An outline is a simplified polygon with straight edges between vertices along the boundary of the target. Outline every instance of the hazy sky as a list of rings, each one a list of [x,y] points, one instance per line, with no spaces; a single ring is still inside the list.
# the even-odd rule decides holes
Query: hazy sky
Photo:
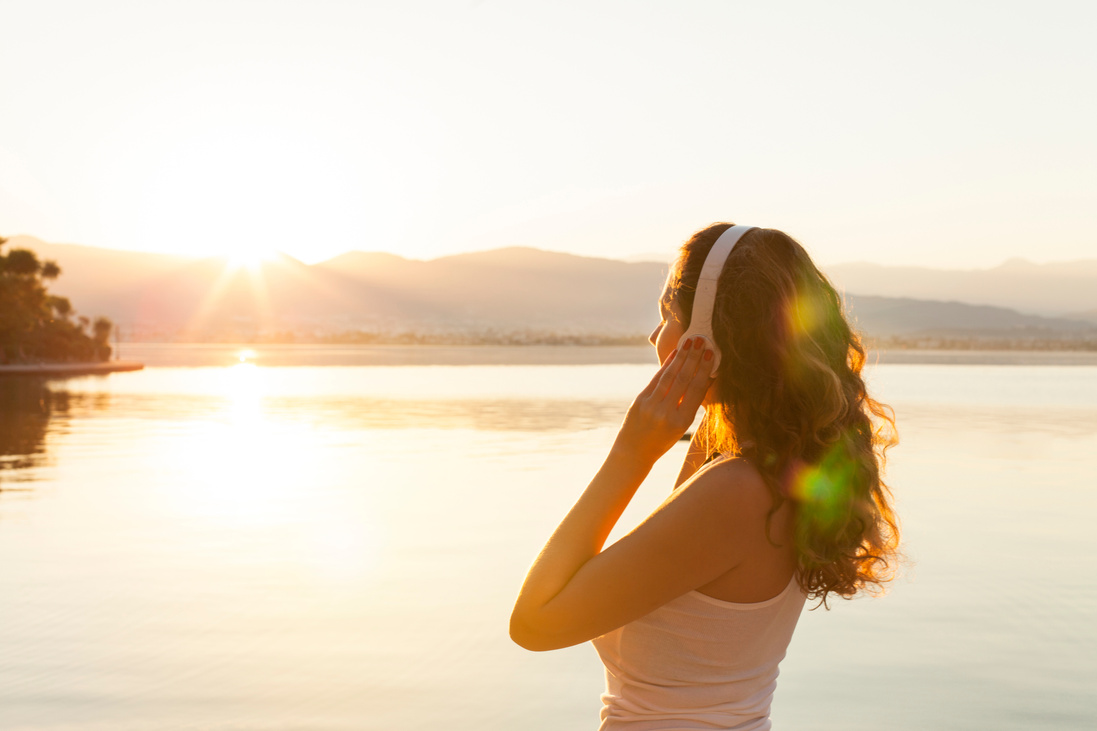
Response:
[[[278,249],[312,263],[346,250],[388,250],[416,259],[516,244],[609,257],[670,250],[691,232],[715,220],[730,220],[784,229],[801,239],[822,263],[858,260],[950,267],[992,266],[1014,255],[1042,261],[1097,257],[1097,2],[931,2],[466,2],[84,1],[0,0],[0,233],[117,248],[204,253]]]

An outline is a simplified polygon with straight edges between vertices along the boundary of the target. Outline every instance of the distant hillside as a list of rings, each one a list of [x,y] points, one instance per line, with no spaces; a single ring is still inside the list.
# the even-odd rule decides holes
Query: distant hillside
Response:
[[[1097,336],[1097,325],[1079,320],[1026,315],[1007,308],[970,305],[964,303],[855,295],[846,295],[846,302],[857,328],[877,338],[921,336],[965,338],[994,337],[1031,338],[1061,338]]]
[[[646,335],[654,323],[657,296],[666,276],[666,265],[590,258],[524,248],[511,248],[418,261],[382,253],[351,252],[311,267],[287,256],[262,264],[259,272],[229,268],[223,258],[191,259],[43,243],[26,237],[13,237],[13,244],[30,248],[60,262],[63,272],[58,284],[86,309],[104,312],[129,331],[151,337],[185,332],[197,337],[282,331],[335,332],[359,329],[380,331],[483,332],[491,330]]]
[[[386,289],[402,300],[404,312],[422,319],[484,324],[510,328],[601,330],[611,332],[641,332],[649,328],[656,308],[655,301],[667,274],[667,265],[648,262],[631,263],[516,247],[457,255],[426,261],[417,261],[376,254],[350,254],[316,265],[317,270],[335,272],[353,278],[367,290]]]
[[[12,236],[6,248],[25,248],[36,252],[41,259],[56,261],[61,265],[62,274],[52,288],[68,297],[80,311],[106,314],[117,322],[123,314],[129,314],[129,294],[136,286],[187,266],[195,260],[189,258],[162,254],[105,249],[71,244],[52,244],[27,236]]]
[[[666,276],[667,264],[592,258],[518,247],[443,257],[425,262],[385,253],[351,252],[311,266],[284,255],[262,265],[258,272],[228,267],[225,258],[196,259],[44,243],[13,236],[13,245],[25,246],[59,262],[64,272],[56,285],[83,311],[103,312],[122,326],[123,338],[153,340],[200,340],[303,339],[360,333],[383,339],[401,334],[475,341],[502,337],[507,342],[548,335],[623,338],[641,341],[656,323],[656,299]],[[1024,314],[1010,308],[928,298],[880,296],[851,289],[846,301],[859,328],[872,338],[931,339],[977,338],[1005,342],[1097,341],[1097,325],[1077,319]],[[1083,267],[1068,268],[1086,291],[1097,291],[1097,271],[1087,279]],[[841,277],[870,265],[838,267]],[[968,276],[971,272],[943,272],[947,275]]]
[[[947,270],[912,267],[894,267],[865,263],[840,264],[828,267],[826,272],[838,286],[848,292],[864,295],[950,301],[981,305],[992,305],[1045,316],[1065,316],[1097,322],[1097,259],[1045,264],[1037,264],[1020,259],[1012,259],[995,268],[979,270]]]

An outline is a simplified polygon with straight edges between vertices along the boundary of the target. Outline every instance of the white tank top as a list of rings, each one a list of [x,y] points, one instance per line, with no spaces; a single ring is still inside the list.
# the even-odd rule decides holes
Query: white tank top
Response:
[[[606,668],[606,692],[602,695],[601,731],[674,731],[688,729],[734,729],[738,731],[760,731],[771,728],[769,713],[778,671],[806,599],[794,578],[778,596],[762,602],[742,604],[722,601],[692,590],[645,616],[592,641]]]

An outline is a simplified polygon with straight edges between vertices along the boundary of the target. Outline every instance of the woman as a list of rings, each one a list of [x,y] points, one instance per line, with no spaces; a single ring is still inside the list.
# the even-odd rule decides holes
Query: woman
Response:
[[[806,598],[825,604],[831,593],[847,598],[888,581],[897,554],[898,527],[881,474],[885,449],[895,443],[892,412],[868,396],[861,375],[865,351],[844,317],[839,296],[800,245],[781,231],[716,224],[696,233],[683,246],[659,301],[661,323],[650,336],[662,366],[630,407],[604,465],[547,542],[528,573],[511,616],[511,638],[530,650],[549,650],[592,640],[608,671],[601,728],[640,731],[705,728],[766,729],[778,668]],[[702,405],[705,410],[671,496],[630,534],[603,550],[608,534],[657,459],[682,437]],[[694,305],[707,256],[728,249],[724,234],[740,236],[722,265],[717,261],[714,303],[699,315]],[[698,336],[681,340],[694,319],[711,315],[714,346]]]

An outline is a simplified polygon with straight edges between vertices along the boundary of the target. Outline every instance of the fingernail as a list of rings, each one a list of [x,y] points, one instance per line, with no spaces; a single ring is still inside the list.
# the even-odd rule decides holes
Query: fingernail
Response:
[[[682,349],[682,350],[686,350],[688,351],[691,347],[693,343],[693,339],[689,339],[685,344]]]
[[[711,361],[713,357],[713,351],[709,350],[706,350],[704,354],[703,359],[706,361]]]
[[[695,347],[699,349],[703,346],[703,339],[699,336],[695,339],[694,343]]]
[[[668,355],[667,359],[668,361],[673,359],[677,354],[678,353],[678,349],[676,348]]]

